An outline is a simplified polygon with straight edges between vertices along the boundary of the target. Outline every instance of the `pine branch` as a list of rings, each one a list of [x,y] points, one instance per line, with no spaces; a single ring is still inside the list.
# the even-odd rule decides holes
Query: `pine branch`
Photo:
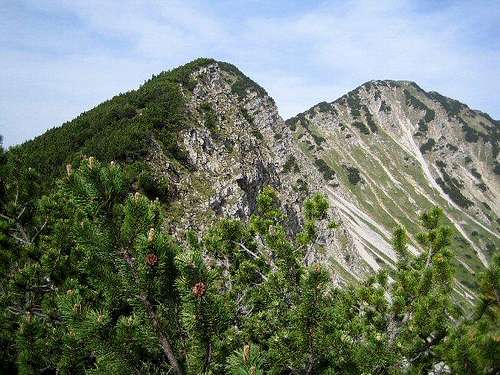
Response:
[[[143,290],[141,290],[139,294],[139,298],[143,304],[155,330],[158,336],[161,346],[173,369],[176,374],[180,375],[184,374],[174,354],[169,338],[162,332],[160,323],[154,308],[152,304]],[[128,250],[124,249],[122,252],[124,258],[131,270],[133,276],[137,284],[139,278],[134,265],[134,261]]]
[[[441,333],[429,339],[431,340],[425,339],[426,343],[422,348],[418,349],[413,357],[408,360],[410,363],[414,363],[416,361],[424,355],[428,354],[432,347],[436,345],[441,342],[444,337],[446,337],[446,333]]]
[[[256,239],[258,246],[263,249],[265,249],[269,252],[267,254],[263,254],[267,259],[265,260],[269,263],[266,263],[271,267],[271,271],[274,272],[277,270],[277,267],[273,260],[272,255],[273,254],[272,250],[267,247],[262,240],[261,236],[258,236]]]
[[[19,214],[17,215],[16,220],[19,220],[24,213],[26,209],[26,206],[24,206]]]
[[[259,257],[259,256],[250,250],[242,243],[236,243],[235,241],[235,244],[239,245],[244,251],[251,255],[254,259],[258,259]],[[268,277],[263,274],[262,272],[258,271],[258,272],[264,281],[268,281]],[[274,264],[271,260],[269,263],[269,264],[272,268],[274,265]]]
[[[0,217],[4,218],[4,219],[9,221],[13,219],[12,218],[4,214],[0,213]]]
[[[255,259],[257,259],[259,256],[250,250],[242,243],[238,243],[234,241],[235,244],[237,244],[245,251],[249,254]]]
[[[211,361],[212,353],[212,345],[210,340],[208,340],[206,346],[206,351],[204,364],[203,369],[203,373],[207,373]]]

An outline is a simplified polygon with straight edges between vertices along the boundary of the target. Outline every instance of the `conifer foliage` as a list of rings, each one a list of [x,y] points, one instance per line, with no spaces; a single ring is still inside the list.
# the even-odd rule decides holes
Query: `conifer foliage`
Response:
[[[416,257],[409,249],[409,238],[403,227],[395,229],[393,245],[399,259],[395,267],[380,272],[356,284],[343,287],[337,285],[327,264],[316,262],[314,255],[321,221],[328,219],[328,200],[318,193],[305,201],[303,227],[296,237],[287,232],[278,194],[269,186],[258,197],[256,211],[248,221],[225,219],[209,229],[201,239],[195,232],[188,232],[180,242],[167,234],[161,203],[133,191],[121,167],[114,163],[102,164],[93,158],[85,158],[76,169],[68,165],[66,175],[49,195],[33,201],[30,189],[36,189],[36,178],[29,177],[33,171],[18,174],[15,181],[1,180],[0,189],[2,202],[0,228],[1,283],[0,296],[0,372],[30,374],[265,374],[388,374],[451,371],[455,373],[499,373],[499,257],[495,257],[490,268],[482,277],[480,294],[475,311],[469,316],[453,298],[454,284],[450,245],[451,229],[445,225],[442,210],[436,208],[422,214],[422,233],[417,237],[422,252]],[[2,150],[0,168],[3,177],[8,166]],[[336,224],[326,230],[336,230]]]

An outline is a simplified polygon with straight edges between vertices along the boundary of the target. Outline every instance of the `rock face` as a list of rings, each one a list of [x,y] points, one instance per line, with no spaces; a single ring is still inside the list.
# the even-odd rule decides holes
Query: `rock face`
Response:
[[[184,89],[191,126],[182,131],[183,147],[188,151],[190,170],[174,169],[160,148],[152,146],[148,159],[153,171],[176,184],[176,199],[169,205],[166,226],[174,235],[181,237],[184,230],[191,229],[203,232],[208,225],[223,217],[248,218],[255,209],[256,197],[265,186],[272,185],[278,192],[289,218],[288,229],[293,234],[302,228],[300,220],[303,201],[309,194],[324,190],[327,183],[307,155],[301,151],[293,133],[279,115],[274,101],[257,85],[249,83],[248,78],[224,64],[215,62],[193,72],[192,79],[197,83],[192,90]],[[356,254],[355,242],[350,232],[344,229],[333,231],[325,226],[318,241],[318,248],[308,256],[328,262],[339,272],[338,280],[353,279],[369,271],[369,267]],[[337,220],[341,217],[333,208],[329,214],[330,220]]]
[[[323,192],[330,198],[331,208],[314,249],[308,253],[306,261],[319,260],[328,265],[339,282],[356,281],[380,267],[393,265],[396,259],[390,243],[393,227],[401,224],[408,229],[413,244],[412,251],[419,252],[415,239],[418,230],[418,213],[435,205],[443,207],[456,231],[453,247],[456,253],[459,285],[457,292],[470,297],[474,284],[470,276],[484,267],[500,244],[499,122],[456,101],[432,92],[426,93],[413,82],[391,81],[370,81],[331,103],[322,102],[285,122],[279,115],[275,103],[263,89],[230,64],[200,58],[189,64],[154,77],[137,90],[120,95],[80,116],[71,122],[19,147],[14,151],[53,172],[82,155],[92,153],[106,161],[114,160],[150,169],[155,180],[168,181],[168,198],[163,197],[167,213],[165,228],[181,240],[186,229],[194,229],[201,234],[211,224],[223,217],[248,218],[255,209],[257,194],[267,185],[273,186],[279,194],[289,218],[288,229],[291,234],[301,229],[302,206],[305,198],[314,192]],[[327,223],[333,221],[340,225],[335,229],[329,228]],[[111,148],[104,139],[114,139]]]
[[[331,103],[321,103],[285,122],[280,117],[274,102],[265,91],[231,66],[223,63],[213,62],[191,73],[196,84],[192,90],[183,89],[192,125],[181,134],[193,169],[176,174],[177,198],[169,208],[170,215],[166,226],[177,236],[189,227],[202,231],[211,223],[222,217],[248,218],[255,208],[255,197],[264,186],[271,185],[279,192],[290,219],[289,230],[295,233],[299,228],[303,200],[312,192],[324,192],[331,200],[330,219],[342,224],[335,231],[324,227],[315,252],[311,255],[329,264],[340,280],[349,281],[355,280],[380,267],[394,264],[396,258],[390,244],[392,230],[397,224],[408,228],[416,252],[415,236],[418,231],[418,213],[435,205],[443,207],[456,231],[454,247],[457,252],[458,279],[462,281],[464,295],[472,285],[470,274],[480,270],[488,261],[499,242],[499,178],[498,147],[499,123],[486,115],[436,93],[427,93],[412,82],[390,81],[371,81]],[[153,149],[149,161],[157,172],[172,179],[172,175],[165,157]]]

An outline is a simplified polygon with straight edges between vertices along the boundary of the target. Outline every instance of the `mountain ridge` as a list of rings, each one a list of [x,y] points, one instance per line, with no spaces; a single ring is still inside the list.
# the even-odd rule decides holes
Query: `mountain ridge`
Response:
[[[416,212],[437,204],[444,206],[457,230],[459,279],[463,283],[461,291],[466,297],[472,295],[468,274],[477,272],[484,267],[498,243],[498,175],[495,171],[498,165],[498,122],[490,117],[459,106],[439,94],[429,95],[412,81],[373,80],[361,85],[330,103],[322,102],[285,121],[281,119],[274,101],[267,92],[233,65],[211,59],[199,59],[180,67],[154,76],[138,89],[116,96],[57,128],[9,150],[10,157],[19,160],[22,167],[38,167],[42,175],[52,178],[62,174],[67,163],[77,165],[83,155],[92,155],[106,162],[114,160],[125,163],[135,187],[161,199],[169,216],[165,228],[180,238],[183,231],[194,228],[201,231],[219,217],[249,217],[254,210],[257,193],[266,185],[273,185],[282,196],[289,218],[288,229],[296,233],[302,224],[298,219],[303,201],[309,192],[322,191],[328,195],[332,204],[328,218],[341,223],[340,229],[333,233],[325,228],[319,245],[310,256],[325,262],[345,281],[357,280],[373,270],[394,264],[395,256],[390,245],[392,228],[397,224],[407,227],[413,240],[416,234]],[[489,134],[481,123],[494,130]]]

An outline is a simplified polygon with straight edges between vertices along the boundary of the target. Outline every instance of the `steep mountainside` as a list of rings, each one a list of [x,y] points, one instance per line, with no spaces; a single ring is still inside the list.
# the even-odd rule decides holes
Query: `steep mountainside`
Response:
[[[358,250],[365,253],[365,259],[374,270],[384,263],[392,263],[394,256],[389,244],[391,228],[399,224],[408,228],[413,237],[417,231],[417,212],[433,205],[443,206],[456,230],[456,240],[459,278],[470,286],[468,274],[476,272],[487,263],[499,243],[500,222],[499,217],[500,173],[498,159],[499,123],[483,113],[471,110],[463,104],[433,92],[427,93],[414,83],[403,81],[370,81],[332,103],[324,102],[286,121],[301,149],[316,164],[326,164],[332,171],[325,188],[359,246]]]
[[[356,280],[385,264],[393,264],[395,255],[390,245],[391,231],[398,224],[406,225],[413,237],[417,231],[417,212],[436,204],[445,208],[457,231],[459,279],[465,286],[461,293],[474,286],[469,275],[481,269],[499,245],[499,179],[498,146],[499,124],[486,115],[436,93],[426,93],[411,82],[376,81],[368,83],[332,103],[321,103],[284,123],[279,114],[274,102],[263,89],[230,64],[200,58],[189,64],[154,77],[137,90],[117,96],[66,124],[9,151],[9,156],[18,166],[36,168],[42,176],[42,192],[50,189],[55,177],[63,173],[66,163],[78,164],[82,155],[93,155],[104,161],[114,160],[125,164],[136,189],[161,200],[167,214],[165,228],[179,238],[190,228],[203,232],[207,225],[221,217],[249,217],[254,210],[257,193],[266,185],[273,185],[280,195],[289,217],[289,232],[297,232],[302,223],[298,219],[304,198],[311,193],[322,190],[329,196],[332,204],[329,219],[341,225],[336,229],[322,227],[318,245],[305,259],[318,258],[328,264],[339,282]]]
[[[20,169],[31,167],[40,172],[41,192],[51,189],[55,177],[65,173],[65,165],[70,162],[75,168],[82,156],[94,156],[100,160],[121,162],[125,164],[136,189],[142,191],[152,198],[158,197],[163,204],[167,215],[165,229],[181,240],[187,229],[194,229],[202,232],[213,222],[222,217],[248,218],[255,208],[256,195],[267,185],[272,185],[279,193],[289,219],[288,231],[296,232],[302,227],[299,219],[304,199],[310,194],[322,190],[324,182],[321,172],[310,165],[310,161],[297,146],[292,133],[281,118],[274,102],[263,89],[231,65],[207,59],[200,59],[181,67],[155,76],[137,90],[119,95],[58,128],[52,129],[40,137],[9,150],[9,156]],[[353,280],[369,271],[368,265],[357,254],[354,241],[349,231],[343,228],[334,231],[325,226],[321,231],[318,248],[306,255],[308,259],[321,259],[333,266],[338,281]],[[338,221],[339,217],[333,209],[329,213],[330,221]]]

